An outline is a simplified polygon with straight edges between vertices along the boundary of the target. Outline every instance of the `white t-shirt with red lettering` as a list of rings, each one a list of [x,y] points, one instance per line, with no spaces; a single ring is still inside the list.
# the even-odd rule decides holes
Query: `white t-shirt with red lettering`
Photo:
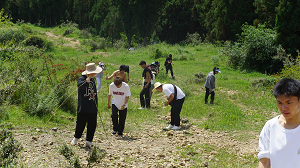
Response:
[[[115,84],[112,82],[109,87],[109,95],[112,95],[113,99],[112,97],[112,104],[113,104],[120,110],[121,110],[121,106],[124,104],[125,98],[125,97],[130,96],[131,96],[131,94],[130,90],[129,85],[124,82],[122,82],[122,86],[119,88],[117,88]],[[127,108],[128,106],[128,104],[126,104],[124,108]]]

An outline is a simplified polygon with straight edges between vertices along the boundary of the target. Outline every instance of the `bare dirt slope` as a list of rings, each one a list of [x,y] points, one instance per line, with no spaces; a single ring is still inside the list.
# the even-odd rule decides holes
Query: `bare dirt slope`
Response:
[[[110,129],[104,132],[99,124],[95,135],[94,142],[95,146],[105,152],[105,155],[101,162],[91,164],[89,167],[163,167],[209,167],[210,161],[216,162],[220,161],[215,156],[220,148],[226,149],[230,153],[241,156],[239,162],[245,162],[242,156],[249,155],[257,155],[258,137],[257,133],[251,133],[250,137],[247,142],[239,141],[234,138],[235,134],[230,134],[227,132],[211,132],[193,125],[186,119],[182,125],[182,129],[178,131],[167,131],[162,128],[168,124],[145,126],[141,129],[128,133],[122,138],[110,135]],[[59,150],[65,143],[79,156],[81,164],[86,168],[88,164],[87,158],[91,149],[84,146],[85,141],[82,139],[77,146],[73,146],[69,145],[74,133],[72,127],[68,128],[55,128],[51,129],[35,128],[20,128],[15,130],[15,139],[22,143],[24,149],[21,153],[20,160],[21,165],[25,167],[70,167],[69,162],[60,154]],[[183,157],[179,153],[185,148],[194,148],[194,154],[202,154],[201,162],[196,162],[192,159]],[[215,146],[213,151],[207,152],[198,146],[203,144]],[[164,120],[168,118],[167,116],[158,116],[157,120]],[[106,124],[112,124],[108,122]]]

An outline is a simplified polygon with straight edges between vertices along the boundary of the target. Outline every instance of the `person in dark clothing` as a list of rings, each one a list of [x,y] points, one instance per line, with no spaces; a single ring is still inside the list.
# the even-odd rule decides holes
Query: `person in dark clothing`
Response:
[[[92,140],[93,140],[97,122],[97,116],[98,108],[97,110],[98,102],[96,84],[94,78],[96,74],[101,72],[102,68],[95,65],[95,63],[90,63],[86,65],[86,69],[79,78],[77,82],[78,92],[77,116],[76,126],[75,131],[74,138],[71,142],[71,145],[76,145],[78,141],[81,137],[87,123],[86,144],[86,146],[93,146]]]
[[[123,65],[120,66],[124,67],[126,74],[127,72],[127,78],[129,82],[129,66]]]
[[[140,101],[141,107],[138,109],[144,109],[145,107],[145,101],[146,103],[146,108],[150,108],[150,95],[151,79],[151,71],[149,66],[147,66],[145,61],[142,61],[138,64],[144,69],[142,74],[143,80],[143,88],[141,92],[140,93]],[[145,94],[145,99],[144,97]]]
[[[168,54],[170,55],[166,58],[166,66],[165,64],[166,69],[166,73],[167,75],[169,70],[170,70],[172,78],[176,77],[173,75],[172,63],[174,66],[174,63],[172,61],[172,54]]]
[[[122,82],[122,79],[118,77],[115,77],[114,82],[110,84],[109,88],[108,103],[107,107],[108,109],[112,108],[112,113],[111,118],[112,116],[113,130],[112,135],[114,135],[118,134],[119,137],[123,137],[123,131],[125,126],[125,122],[127,114],[127,107],[128,107],[127,103],[131,94],[130,90],[129,85],[124,82]],[[112,107],[110,104],[111,98],[112,100]]]
[[[209,72],[207,76],[206,81],[204,85],[206,89],[205,100],[205,104],[207,104],[208,99],[210,93],[211,95],[211,99],[210,104],[213,104],[214,102],[215,91],[214,93],[215,85],[215,75],[219,73],[220,73],[222,72],[218,69],[220,68],[215,67],[214,66],[213,71]]]

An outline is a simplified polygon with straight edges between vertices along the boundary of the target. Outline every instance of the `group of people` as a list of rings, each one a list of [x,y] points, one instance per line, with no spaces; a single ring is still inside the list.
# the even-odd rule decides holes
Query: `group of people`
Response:
[[[259,163],[258,168],[273,167],[300,167],[300,81],[283,77],[273,88],[273,95],[275,96],[277,106],[281,114],[266,122],[259,136],[259,148],[260,152],[258,153]],[[92,142],[96,127],[98,106],[97,91],[99,91],[101,86],[101,80],[97,79],[104,77],[101,73],[105,68],[101,61],[97,67],[95,63],[88,63],[85,70],[77,81],[78,93],[77,118],[74,138],[71,142],[71,145],[76,145],[83,132],[87,123],[86,146],[93,146]],[[107,108],[112,110],[111,116],[113,124],[113,130],[112,135],[117,135],[122,138],[126,119],[129,96],[131,96],[130,88],[127,83],[125,71],[129,71],[129,66],[121,65],[119,69],[105,79],[110,79],[114,77],[113,81],[109,86],[109,91]],[[142,75],[143,79],[143,88],[140,94],[141,109],[150,107],[149,93],[156,90],[163,93],[168,96],[167,101],[164,106],[171,105],[171,123],[165,128],[176,130],[180,129],[180,113],[185,99],[185,95],[177,85],[155,82],[152,90],[150,90],[151,82],[151,68],[147,66],[145,61],[142,61],[138,64],[144,69]],[[214,91],[215,87],[215,75],[222,72],[217,67],[213,67],[213,71],[209,72],[204,85],[206,89],[205,100],[205,104],[207,104],[209,95],[211,95],[210,103],[213,104],[215,95]],[[94,78],[96,76],[97,81],[97,88]]]
[[[97,92],[99,92],[101,88],[103,75],[103,70],[106,70],[105,66],[103,62],[99,62],[98,66],[94,63],[90,63],[86,62],[86,69],[79,78],[77,82],[78,92],[77,117],[74,137],[70,144],[75,146],[81,137],[86,125],[87,125],[86,141],[86,146],[93,146],[92,142],[94,135],[97,123],[98,101]],[[172,129],[176,130],[180,129],[180,111],[181,111],[185,96],[181,89],[177,86],[170,84],[155,82],[156,73],[159,73],[159,67],[160,63],[156,61],[151,64],[151,66],[147,66],[145,61],[142,61],[138,64],[144,69],[142,74],[143,80],[143,88],[140,94],[141,109],[150,108],[150,99],[151,93],[157,90],[160,92],[164,92],[168,97],[167,101],[164,105],[166,106],[171,105],[171,121],[167,129]],[[106,80],[113,79],[113,81],[109,86],[108,103],[107,108],[113,110],[111,115],[113,126],[113,130],[112,135],[118,135],[119,137],[123,137],[123,132],[125,125],[129,96],[131,96],[130,88],[127,83],[129,79],[129,66],[121,65],[119,69],[113,72]],[[94,76],[98,82],[95,82]]]

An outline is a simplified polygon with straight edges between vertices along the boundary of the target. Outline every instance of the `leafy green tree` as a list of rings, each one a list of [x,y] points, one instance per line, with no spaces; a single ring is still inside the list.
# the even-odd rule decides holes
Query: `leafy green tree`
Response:
[[[290,54],[295,57],[297,56],[297,50],[300,50],[300,20],[299,22],[300,14],[300,0],[281,0],[280,4],[278,8],[278,13],[276,17],[276,25],[275,29],[276,29],[278,33],[276,39],[278,44],[282,44],[283,48],[286,49],[287,53]]]
[[[119,7],[119,11],[120,13],[121,19],[123,23],[124,28],[127,39],[128,47],[131,47],[132,38],[135,32],[134,18],[134,0],[117,0],[116,3]]]
[[[161,40],[166,41],[170,43],[174,43],[179,42],[185,40],[186,37],[188,32],[192,33],[193,31],[190,26],[190,24],[192,21],[192,13],[193,1],[187,0],[169,0],[171,1],[167,1],[165,7],[164,5],[163,12],[161,18],[161,23],[162,31],[159,32],[159,36]]]
[[[88,26],[89,20],[88,21],[89,8],[90,0],[74,0],[74,4],[75,20],[77,24],[78,22],[80,30],[81,29],[86,28],[90,27]]]
[[[253,5],[254,0],[247,0],[243,1],[237,0],[208,0],[206,5],[210,8],[206,16],[205,21],[205,25],[208,32],[206,40],[213,42],[214,41],[236,40],[236,35],[242,33],[241,26],[246,22],[251,24],[256,17],[255,11],[255,7]]]
[[[276,15],[277,13],[276,8],[278,7],[279,3],[280,0],[255,0],[254,5],[256,8],[255,13],[257,13],[258,20],[257,18],[254,22],[255,25],[259,24],[263,24],[266,25],[267,28],[273,28],[275,27]]]
[[[136,25],[137,29],[138,32],[143,39],[143,46],[146,46],[147,42],[147,38],[152,34],[150,33],[154,31],[154,28],[157,23],[159,15],[159,13],[161,9],[165,3],[166,0],[158,0],[160,1],[154,0],[146,0],[148,1],[142,0],[136,0],[136,2],[134,4],[134,12],[133,10],[134,16],[134,24]]]
[[[105,19],[102,23],[100,34],[100,36],[105,37],[107,37],[110,41],[113,47],[114,42],[118,39],[120,39],[120,33],[123,31],[121,23],[121,20],[119,16],[118,8],[114,6],[111,6],[109,9],[110,12],[107,15]]]
[[[94,5],[93,5],[89,14],[90,26],[90,30],[93,30],[90,32],[93,32],[95,34],[99,34],[101,29],[101,26],[105,19],[108,13],[111,6],[111,0],[97,0]]]
[[[1,9],[0,12],[0,28],[6,25],[6,24],[12,19],[7,16],[9,15],[4,14],[4,9]]]
[[[235,45],[230,46],[228,50],[225,52],[229,57],[230,62],[233,67],[244,69],[257,71],[263,73],[275,73],[280,71],[283,66],[283,59],[277,56],[279,51],[282,51],[281,47],[275,43],[276,32],[274,30],[265,28],[264,26],[258,25],[257,28],[253,26],[245,25],[241,27],[243,31],[240,37],[239,42],[236,42]]]

